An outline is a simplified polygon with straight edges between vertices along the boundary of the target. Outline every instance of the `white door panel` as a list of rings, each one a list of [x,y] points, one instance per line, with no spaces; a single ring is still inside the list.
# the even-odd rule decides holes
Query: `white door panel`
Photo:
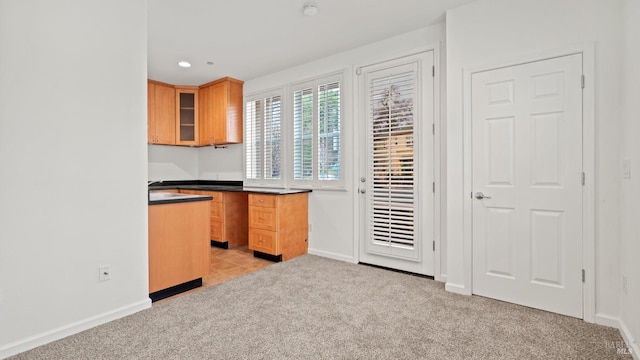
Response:
[[[582,173],[582,90],[580,84],[582,72],[582,57],[578,54],[472,74],[472,106],[473,234],[473,293],[577,317],[582,317]],[[481,192],[486,197],[479,199],[476,195]]]
[[[433,275],[433,251],[431,246],[433,239],[434,196],[431,190],[433,178],[433,138],[431,131],[434,117],[433,106],[434,101],[432,68],[433,64],[433,51],[361,68],[361,103],[363,116],[360,126],[363,141],[360,191],[363,236],[360,242],[360,262],[423,274]]]

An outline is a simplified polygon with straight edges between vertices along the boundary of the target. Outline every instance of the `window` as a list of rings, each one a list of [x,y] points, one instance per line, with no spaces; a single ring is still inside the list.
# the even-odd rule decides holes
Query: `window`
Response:
[[[272,92],[255,95],[248,98],[245,105],[245,178],[250,181],[276,182],[282,178],[282,144],[281,94]]]
[[[341,145],[342,141],[341,94],[342,75],[335,75],[308,82],[297,84],[292,87],[293,101],[293,184],[308,186],[342,186],[342,166]]]

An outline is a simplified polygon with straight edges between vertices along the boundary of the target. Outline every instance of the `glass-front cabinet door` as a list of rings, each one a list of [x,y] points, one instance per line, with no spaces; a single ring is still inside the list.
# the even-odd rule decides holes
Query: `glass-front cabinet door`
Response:
[[[186,88],[176,87],[176,103],[177,107],[176,112],[176,143],[179,145],[198,145],[198,91],[197,87],[192,88],[190,87]]]

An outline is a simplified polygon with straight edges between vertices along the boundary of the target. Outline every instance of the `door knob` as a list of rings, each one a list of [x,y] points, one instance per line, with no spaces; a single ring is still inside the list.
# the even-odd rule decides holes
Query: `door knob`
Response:
[[[478,199],[491,199],[491,197],[489,196],[484,195],[482,192],[476,192],[475,194],[475,198]]]

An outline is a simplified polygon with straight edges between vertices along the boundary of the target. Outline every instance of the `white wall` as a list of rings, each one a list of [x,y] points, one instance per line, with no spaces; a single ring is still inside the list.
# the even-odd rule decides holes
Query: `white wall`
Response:
[[[243,181],[243,144],[234,144],[216,148],[211,146],[198,149],[198,158],[199,172],[198,179],[203,180],[226,180]]]
[[[640,264],[638,257],[640,253],[640,223],[637,218],[640,213],[640,141],[640,103],[638,99],[640,92],[640,39],[640,25],[637,20],[640,16],[640,2],[636,0],[625,0],[623,9],[624,19],[623,65],[622,69],[624,76],[622,80],[622,110],[620,134],[621,143],[620,154],[622,159],[629,159],[632,165],[631,170],[631,179],[621,179],[621,233],[622,275],[627,276],[627,292],[622,291],[620,296],[621,302],[620,316],[622,322],[631,338],[628,345],[634,345],[634,353],[640,353],[638,341],[640,337]],[[621,166],[620,161],[616,165]]]
[[[448,180],[447,203],[448,288],[470,294],[470,250],[463,246],[465,223],[463,176],[463,69],[566,48],[582,44],[595,44],[595,79],[587,78],[587,86],[595,86],[596,155],[596,235],[596,306],[597,320],[605,323],[619,315],[618,294],[620,290],[619,193],[619,142],[620,126],[619,122],[620,44],[620,1],[584,0],[480,0],[447,12],[447,176]]]
[[[148,179],[153,181],[162,180],[193,180],[198,178],[198,153],[194,148],[181,146],[148,145]]]
[[[148,295],[146,182],[147,177],[146,114],[146,0],[85,1],[81,0],[1,0],[0,5],[0,233],[0,358],[150,306]],[[107,264],[112,266],[112,280],[98,283],[98,267]]]
[[[347,69],[345,82],[346,96],[344,111],[346,144],[343,148],[345,152],[344,174],[347,186],[346,191],[329,191],[315,190],[310,194],[309,213],[312,230],[309,235],[309,252],[315,254],[347,261],[357,261],[357,252],[358,222],[356,218],[354,182],[359,176],[356,170],[358,162],[357,146],[359,139],[357,128],[358,117],[357,110],[354,106],[356,99],[355,81],[357,81],[354,71],[355,67],[362,66],[398,57],[416,50],[421,50],[444,41],[444,24],[438,24],[335,55],[320,59],[316,61],[266,76],[246,81],[244,85],[245,95],[326,74]],[[242,165],[238,163],[240,171]]]

